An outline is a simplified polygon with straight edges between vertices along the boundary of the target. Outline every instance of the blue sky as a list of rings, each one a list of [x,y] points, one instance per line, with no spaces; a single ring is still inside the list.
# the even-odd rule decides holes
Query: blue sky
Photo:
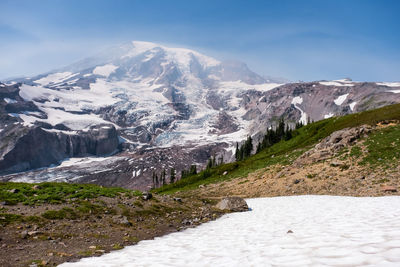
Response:
[[[400,1],[392,0],[350,0],[290,1],[280,0],[268,1],[200,0],[196,1],[152,0],[141,1],[103,0],[41,0],[36,1],[0,0],[0,79],[13,76],[21,76],[37,74],[66,65],[114,45],[133,40],[151,41],[173,46],[191,48],[219,59],[231,59],[246,62],[250,68],[260,74],[287,78],[294,81],[301,80],[340,79],[348,76],[354,80],[377,81],[400,81]]]

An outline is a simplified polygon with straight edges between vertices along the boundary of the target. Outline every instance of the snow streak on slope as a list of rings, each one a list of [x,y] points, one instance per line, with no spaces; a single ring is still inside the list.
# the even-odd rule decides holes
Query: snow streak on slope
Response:
[[[377,85],[381,85],[391,87],[400,87],[400,82],[382,82],[380,83],[376,83]]]
[[[334,103],[339,106],[343,104],[343,103],[347,98],[349,94],[348,93],[346,94],[341,95],[334,100]]]
[[[357,102],[353,102],[349,104],[351,110],[354,111],[354,107],[356,106]]]
[[[299,107],[297,106],[303,103],[303,101],[302,97],[297,96],[293,98],[291,103],[293,104],[295,108],[299,110],[301,112],[301,116],[299,120],[299,122],[300,122],[305,125],[307,124],[307,114]]]
[[[56,73],[50,74],[40,79],[34,81],[37,83],[43,86],[48,85],[53,85],[58,84],[72,77],[77,75],[70,72],[65,72],[61,73]]]
[[[337,87],[346,86],[354,86],[353,82],[345,82],[342,80],[334,81],[322,82],[318,82],[322,85],[329,86],[339,86]]]
[[[294,196],[290,197],[262,198],[246,200],[253,211],[226,215],[216,221],[204,224],[198,227],[151,240],[140,242],[136,245],[99,257],[86,258],[76,263],[64,263],[62,267],[75,266],[85,267],[128,266],[400,266],[400,233],[398,221],[400,214],[400,197],[361,198],[328,196]],[[294,233],[287,233],[290,229]]]

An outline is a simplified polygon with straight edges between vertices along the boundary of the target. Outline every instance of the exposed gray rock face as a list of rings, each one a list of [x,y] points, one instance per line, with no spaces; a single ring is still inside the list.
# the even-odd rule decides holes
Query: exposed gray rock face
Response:
[[[365,135],[371,132],[373,128],[368,125],[363,125],[358,127],[352,128],[347,128],[334,132],[329,136],[325,138],[313,148],[306,152],[298,158],[294,163],[300,165],[305,164],[309,164],[320,161],[326,160],[334,156],[336,152],[345,147],[352,145],[359,139]],[[331,162],[331,165],[339,166],[340,163],[335,162]]]
[[[235,212],[249,211],[249,208],[246,202],[243,198],[237,197],[225,197],[227,198],[223,198],[215,207],[221,210],[227,210]]]
[[[99,156],[108,155],[117,151],[118,147],[118,138],[116,129],[111,125],[99,125],[92,127],[86,131],[79,131],[74,134],[66,131],[54,130],[49,130],[38,127],[28,128],[20,128],[12,134],[10,132],[0,133],[4,137],[10,139],[5,147],[1,150],[0,167],[1,173],[7,173],[18,172],[48,166],[52,164],[58,164],[61,160],[71,157],[80,157],[90,155]]]

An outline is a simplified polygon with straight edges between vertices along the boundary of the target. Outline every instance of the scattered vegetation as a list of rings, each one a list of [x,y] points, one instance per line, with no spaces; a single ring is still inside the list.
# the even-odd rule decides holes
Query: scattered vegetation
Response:
[[[362,156],[362,151],[361,147],[357,146],[353,146],[350,151],[350,156],[353,158],[358,158]]]
[[[359,163],[361,165],[368,165],[373,168],[379,165],[380,166],[386,168],[390,168],[398,165],[400,157],[400,126],[399,125],[395,126],[391,126],[387,127],[375,132],[370,135],[366,139],[364,143],[368,152],[362,159]]]
[[[42,183],[36,184],[22,183],[0,182],[0,201],[10,205],[14,205],[18,203],[22,203],[26,205],[35,205],[44,203],[55,204],[65,203],[70,200],[80,200],[96,198],[101,196],[110,197],[115,197],[122,194],[140,195],[140,192],[121,188],[111,187],[104,187],[96,185],[86,184],[51,183]]]
[[[43,217],[50,220],[72,219],[74,219],[79,218],[76,212],[72,209],[66,207],[59,210],[50,210],[43,213],[42,216]]]

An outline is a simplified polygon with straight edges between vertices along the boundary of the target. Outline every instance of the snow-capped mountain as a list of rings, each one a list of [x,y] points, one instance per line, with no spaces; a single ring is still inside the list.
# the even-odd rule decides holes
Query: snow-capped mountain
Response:
[[[138,146],[150,144],[160,146],[181,145],[195,140],[207,143],[229,138],[226,134],[236,133],[229,139],[236,141],[247,134],[244,128],[239,126],[244,124],[241,118],[243,111],[238,106],[236,94],[242,91],[253,89],[266,91],[279,85],[267,83],[262,77],[250,71],[244,63],[221,62],[191,50],[179,48],[169,48],[148,42],[133,42],[109,54],[87,59],[55,72],[33,78],[22,85],[20,94],[25,100],[32,101],[49,116],[45,119],[38,119],[51,125],[62,124],[73,130],[82,130],[93,124],[112,122],[128,142]],[[215,127],[220,116],[232,117],[231,121],[241,132]],[[36,117],[24,114],[19,117],[28,125],[38,121]],[[225,135],[222,139],[216,136]]]
[[[192,50],[181,48],[172,48],[152,43],[134,41],[52,72],[26,79],[19,79],[17,84],[12,85],[0,84],[1,141],[0,152],[0,172],[10,173],[57,164],[64,159],[91,155],[104,156],[120,151],[117,161],[110,170],[116,171],[106,183],[102,175],[94,177],[93,172],[85,173],[85,168],[72,176],[91,182],[103,179],[102,183],[139,187],[148,185],[153,171],[173,167],[179,170],[193,164],[203,165],[212,154],[223,155],[225,160],[229,160],[233,153],[234,144],[249,135],[264,131],[281,117],[293,124],[299,121],[316,120],[400,102],[400,84],[354,82],[346,80],[280,84],[273,83],[248,69],[243,62],[222,62]],[[68,168],[63,173],[58,166],[50,176],[41,170],[35,172],[36,179],[69,179],[71,174]],[[22,179],[32,174],[26,173],[6,179]],[[31,153],[22,153],[28,146]],[[43,151],[35,148],[43,147]]]

